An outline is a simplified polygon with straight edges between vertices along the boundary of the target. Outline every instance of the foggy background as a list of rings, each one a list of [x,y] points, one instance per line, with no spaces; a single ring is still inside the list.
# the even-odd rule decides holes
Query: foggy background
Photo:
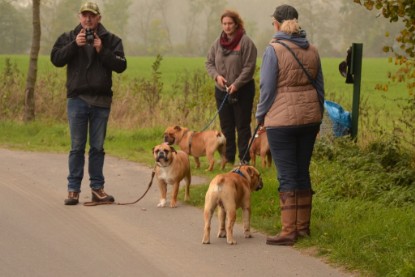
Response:
[[[402,27],[401,23],[391,23],[386,19],[377,15],[378,11],[369,11],[350,0],[312,0],[308,1],[298,0],[284,1],[264,0],[117,0],[97,0],[102,16],[101,23],[111,32],[122,37],[126,56],[152,56],[157,54],[173,56],[205,56],[211,44],[221,33],[220,16],[224,9],[232,9],[238,11],[245,23],[247,35],[251,37],[258,49],[259,56],[261,56],[274,31],[271,25],[272,20],[271,16],[276,6],[283,4],[293,5],[299,11],[299,24],[306,30],[309,41],[317,46],[322,57],[344,57],[347,49],[352,43],[364,43],[364,57],[386,57],[382,50],[384,45],[393,45],[395,37]],[[0,0],[0,54],[28,54],[31,45],[32,19],[31,0]],[[74,28],[78,23],[79,6],[85,1],[75,0],[41,0],[41,19],[42,33],[40,54],[49,55],[52,46],[59,35]]]

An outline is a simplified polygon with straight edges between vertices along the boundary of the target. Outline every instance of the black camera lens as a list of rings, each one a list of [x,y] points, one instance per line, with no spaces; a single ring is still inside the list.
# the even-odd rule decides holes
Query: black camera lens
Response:
[[[88,30],[87,28],[85,34],[86,42],[89,44],[93,44],[95,36],[94,38],[94,31],[88,28]]]

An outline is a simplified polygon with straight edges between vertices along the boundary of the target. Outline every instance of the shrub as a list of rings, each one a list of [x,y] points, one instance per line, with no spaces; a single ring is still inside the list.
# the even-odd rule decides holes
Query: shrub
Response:
[[[368,143],[366,147],[362,147],[351,140],[347,138],[342,138],[331,140],[324,138],[318,140],[316,144],[314,158],[316,161],[312,168],[312,173],[317,176],[316,188],[322,196],[331,199],[355,198],[372,201],[377,201],[386,205],[399,206],[413,205],[415,202],[415,171],[412,165],[412,157],[405,151],[401,150],[398,144],[398,140],[394,137],[388,138],[383,137]],[[321,180],[317,177],[322,175],[327,179]],[[325,170],[324,174],[318,171]]]

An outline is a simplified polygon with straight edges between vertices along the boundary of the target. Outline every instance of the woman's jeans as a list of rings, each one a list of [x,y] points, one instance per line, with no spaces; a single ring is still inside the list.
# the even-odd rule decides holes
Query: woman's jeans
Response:
[[[69,98],[67,102],[67,109],[70,133],[71,141],[71,149],[69,155],[69,163],[68,191],[80,192],[81,184],[84,175],[85,151],[88,133],[89,133],[89,144],[90,148],[89,153],[88,170],[90,178],[90,187],[93,189],[103,188],[105,180],[103,174],[103,169],[105,152],[103,147],[106,134],[107,124],[110,112],[110,108],[104,108],[90,105],[80,98]]]
[[[226,138],[226,157],[228,161],[232,163],[235,161],[236,151],[236,136],[235,131],[237,131],[237,140],[239,156],[240,161],[245,161],[249,162],[250,158],[249,153],[246,153],[251,136],[251,120],[253,104],[255,93],[255,83],[253,79],[244,86],[240,88],[237,92],[232,94],[237,99],[234,103],[230,103],[229,98],[232,96],[228,96],[227,100],[224,103],[224,99],[227,93],[215,87],[215,97],[218,109],[221,129]]]
[[[311,125],[295,127],[290,127],[268,128],[266,130],[272,156],[277,169],[277,178],[279,182],[279,191],[282,192],[306,189],[311,189],[311,183],[309,169],[314,146],[320,126],[319,124],[317,125]]]

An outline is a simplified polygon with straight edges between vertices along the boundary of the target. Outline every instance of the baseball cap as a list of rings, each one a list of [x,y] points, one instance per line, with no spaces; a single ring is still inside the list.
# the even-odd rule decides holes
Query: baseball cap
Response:
[[[285,20],[296,19],[298,19],[298,14],[297,10],[293,7],[289,5],[283,4],[285,5],[281,5],[276,8],[272,16],[279,22],[281,23]]]
[[[81,5],[80,9],[80,13],[85,12],[90,12],[95,14],[98,15],[100,14],[99,8],[97,4],[93,2],[85,2],[85,3]]]

